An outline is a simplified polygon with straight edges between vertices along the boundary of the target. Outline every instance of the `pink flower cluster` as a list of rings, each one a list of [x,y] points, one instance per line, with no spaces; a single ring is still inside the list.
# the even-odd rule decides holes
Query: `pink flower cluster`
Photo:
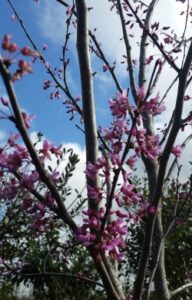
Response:
[[[1,180],[0,201],[3,203],[15,202],[19,195],[23,195],[20,198],[23,203],[24,213],[31,214],[33,217],[34,222],[30,228],[43,232],[50,223],[52,218],[47,214],[47,207],[55,207],[55,200],[42,182],[40,177],[33,164],[26,148],[17,143],[19,136],[18,134],[14,135],[11,134],[6,144],[0,148],[0,174]],[[42,162],[46,159],[51,159],[51,155],[59,158],[62,152],[61,147],[62,146],[56,147],[51,143],[45,140],[39,150]],[[60,174],[56,169],[51,172],[47,173],[57,186],[57,184]],[[40,192],[42,195],[41,204],[32,196],[33,191]],[[43,187],[43,194],[41,193]]]
[[[148,134],[145,129],[133,129],[132,132],[133,139],[132,140],[132,145],[135,150],[136,154],[139,155],[143,154],[147,157],[152,160],[157,159],[161,152],[161,148],[159,144],[160,140],[159,135],[157,134]]]
[[[104,214],[104,208],[101,208],[97,211],[93,210],[89,209],[89,210],[82,212],[88,217],[83,219],[84,223],[79,229],[76,233],[77,238],[87,247],[91,245],[94,245],[95,252],[98,253],[102,252],[106,254],[106,255],[110,255],[113,259],[121,260],[124,255],[123,251],[126,245],[124,240],[127,233],[127,226],[124,221],[119,218],[108,223],[99,241],[95,245],[94,243],[97,238],[97,236]]]
[[[159,98],[160,98],[158,94],[156,97],[152,98],[148,101],[142,106],[142,111],[145,111],[154,116],[161,114],[166,108],[164,104],[160,102],[159,103]]]
[[[127,96],[127,92],[125,91],[122,92],[124,93],[117,93],[116,97],[113,97],[115,98],[109,100],[109,105],[112,115],[117,117],[120,118],[126,115],[127,112],[129,108],[129,105]]]
[[[39,52],[35,50],[33,50],[28,46],[23,47],[20,51],[19,47],[16,44],[12,42],[12,37],[13,36],[5,34],[3,38],[1,46],[4,51],[5,51],[5,55],[3,56],[3,60],[6,65],[8,66],[12,65],[16,63],[15,58],[16,57],[15,53],[17,52],[23,56],[26,56],[34,58],[32,59],[40,58],[40,56],[41,56]],[[12,75],[12,81],[15,81],[20,79],[26,74],[32,73],[32,64],[22,59],[18,59],[17,64],[18,68],[16,70]],[[14,54],[14,57],[11,57],[12,54]]]

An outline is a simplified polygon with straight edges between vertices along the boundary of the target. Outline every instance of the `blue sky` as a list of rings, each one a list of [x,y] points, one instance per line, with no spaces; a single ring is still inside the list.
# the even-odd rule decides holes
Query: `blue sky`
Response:
[[[33,74],[25,75],[23,80],[15,82],[15,87],[21,107],[29,113],[33,113],[37,116],[33,122],[32,131],[41,131],[49,139],[58,144],[61,142],[76,142],[84,145],[84,137],[82,132],[76,128],[75,124],[80,122],[78,116],[74,121],[70,122],[62,100],[49,100],[49,92],[43,90],[43,84],[44,80],[49,79],[49,75],[45,73],[45,69],[42,64],[36,63],[33,68]],[[13,3],[25,25],[33,40],[39,49],[42,49],[43,44],[47,44],[48,48],[44,53],[45,58],[50,64],[52,68],[61,66],[60,60],[63,40],[62,39],[65,35],[65,11],[62,6],[58,4],[55,0],[49,0],[49,5],[46,0],[42,0],[37,4],[31,0],[16,0],[11,3]],[[93,57],[94,70],[101,72],[94,80],[95,86],[95,99],[97,111],[97,116],[98,124],[106,125],[110,119],[107,105],[109,97],[113,95],[116,91],[113,84],[111,86],[110,77],[107,73],[102,73],[102,65]],[[1,40],[5,33],[13,35],[13,39],[21,48],[29,43],[18,21],[13,22],[11,17],[13,13],[7,1],[1,1],[0,6],[1,15],[0,22],[0,34]],[[79,82],[79,71],[75,48],[75,36],[74,34],[70,45],[71,49],[68,54],[71,59],[69,73],[69,84],[74,97],[81,94]],[[1,120],[0,131],[10,131],[10,125],[5,121]],[[1,96],[6,93],[1,82],[0,89]],[[67,99],[63,94],[63,99]]]

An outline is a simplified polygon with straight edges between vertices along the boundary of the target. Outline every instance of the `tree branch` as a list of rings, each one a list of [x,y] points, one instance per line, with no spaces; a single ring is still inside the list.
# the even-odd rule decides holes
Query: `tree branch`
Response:
[[[120,17],[122,30],[123,32],[123,36],[126,49],[127,62],[127,66],[129,73],[131,90],[132,94],[135,104],[137,104],[137,93],[135,81],[134,76],[133,66],[132,62],[131,53],[131,48],[129,40],[127,33],[124,16],[123,13],[121,2],[120,0],[117,0],[117,6]]]
[[[176,296],[187,289],[191,289],[192,287],[192,282],[185,284],[182,286],[171,292],[170,293],[170,297],[172,298]]]
[[[20,109],[14,89],[11,79],[11,76],[4,64],[1,58],[0,61],[0,72],[7,91],[14,114],[15,125],[20,133],[28,151],[36,168],[36,169],[39,174],[41,179],[45,184],[52,194],[56,201],[62,217],[63,221],[74,231],[78,228],[76,224],[68,213],[61,197],[55,185],[51,179],[47,174],[40,160],[32,142],[31,141],[26,129],[25,125]]]
[[[94,34],[89,30],[89,35],[94,43],[99,54],[101,59],[102,59],[105,64],[109,66],[109,71],[113,79],[117,89],[121,94],[123,91],[117,78],[114,71],[114,68],[111,67],[108,61],[99,44]]]
[[[178,74],[180,70],[177,66],[169,57],[158,42],[156,38],[151,34],[149,30],[145,28],[145,26],[140,19],[128,0],[124,0],[127,5],[130,9],[134,16],[135,16],[136,20],[140,26],[143,30],[146,30],[146,34],[149,36],[152,41],[162,54],[163,56],[173,69],[174,69]]]
[[[81,82],[82,93],[83,109],[83,113],[85,132],[86,156],[86,163],[90,162],[95,165],[97,161],[98,152],[97,135],[96,122],[94,102],[93,87],[91,66],[89,54],[88,34],[87,15],[87,11],[86,0],[76,0],[77,24],[77,48],[79,61]],[[90,252],[95,262],[97,268],[101,276],[106,289],[107,294],[110,299],[115,300],[120,300],[118,294],[113,284],[113,280],[115,275],[114,273],[110,274],[107,270],[101,259],[95,257],[94,250],[92,247],[89,247]],[[95,179],[91,179],[87,177],[87,185],[98,188],[99,184],[99,179],[97,175]],[[94,201],[94,199],[88,199],[89,207],[92,209],[97,209],[98,205]]]
[[[141,40],[140,50],[139,67],[139,86],[142,87],[146,80],[145,77],[145,69],[146,51],[146,47],[147,37],[148,37],[146,29],[148,30],[149,29],[150,21],[152,16],[153,10],[158,1],[159,0],[152,0],[148,8],[146,17],[145,22],[145,30],[143,27],[143,32]]]
[[[93,284],[99,286],[103,288],[104,287],[103,284],[100,283],[96,281],[86,277],[79,275],[71,274],[60,272],[61,273],[51,272],[33,273],[25,273],[19,272],[15,270],[11,267],[5,263],[4,262],[5,267],[11,271],[9,272],[11,272],[19,276],[28,278],[39,277],[52,277],[50,276],[57,277],[61,277],[75,279],[86,282],[86,283]]]
[[[171,130],[165,147],[162,155],[160,159],[160,163],[157,180],[152,200],[151,205],[156,208],[155,214],[150,214],[147,221],[145,239],[141,258],[138,272],[135,284],[134,300],[140,300],[141,298],[144,282],[145,275],[148,261],[151,248],[152,240],[154,229],[155,222],[159,204],[163,186],[167,164],[171,151],[171,149],[174,144],[177,135],[180,128],[181,117],[183,108],[183,100],[185,92],[188,73],[191,65],[192,57],[192,44],[191,42],[188,52],[184,65],[179,74],[179,82],[177,98],[175,107],[175,111],[174,118]]]

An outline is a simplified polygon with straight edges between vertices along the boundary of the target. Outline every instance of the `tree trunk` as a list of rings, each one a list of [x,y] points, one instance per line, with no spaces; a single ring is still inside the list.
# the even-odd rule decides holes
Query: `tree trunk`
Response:
[[[155,274],[154,279],[155,289],[156,299],[159,300],[169,300],[170,298],[168,287],[168,283],[166,279],[165,260],[165,252],[164,241],[160,242],[163,236],[162,219],[161,211],[160,211],[157,216],[155,225],[154,236],[155,247],[154,248],[154,257],[159,248],[161,242],[161,248],[158,265]]]

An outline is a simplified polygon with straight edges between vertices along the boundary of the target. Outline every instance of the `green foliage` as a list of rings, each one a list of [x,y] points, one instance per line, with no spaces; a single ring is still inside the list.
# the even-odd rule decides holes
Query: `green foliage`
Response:
[[[17,300],[17,299],[14,295],[14,290],[13,285],[9,282],[7,282],[3,280],[1,280],[0,283],[0,300]]]

